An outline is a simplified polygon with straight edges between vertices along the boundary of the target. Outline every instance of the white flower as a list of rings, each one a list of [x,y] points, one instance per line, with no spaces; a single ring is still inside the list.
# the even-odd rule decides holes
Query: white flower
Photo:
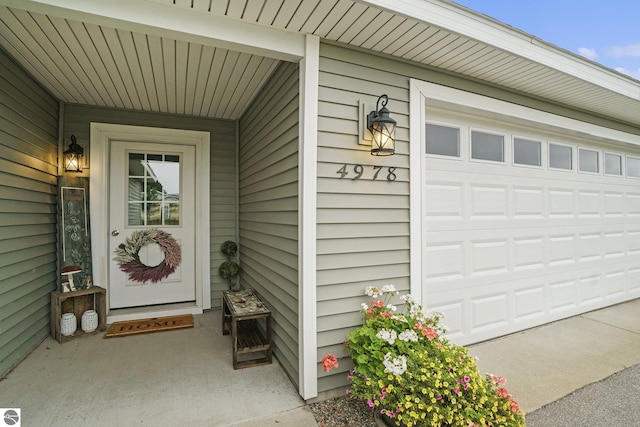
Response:
[[[381,292],[385,294],[390,294],[394,295],[398,292],[397,291],[394,285],[390,284],[388,285],[383,286]]]
[[[403,302],[408,303],[413,303],[414,301],[411,295],[409,294],[405,294],[400,297]]]
[[[380,292],[377,287],[367,287],[365,290],[365,294],[370,297],[375,298],[376,298],[379,296]]]
[[[368,310],[369,307],[368,306],[366,303],[362,303],[361,306],[362,306],[362,310],[366,310],[364,311]]]
[[[414,330],[405,330],[398,335],[398,339],[408,342],[410,341],[415,342],[417,342],[419,338],[417,334]]]
[[[397,320],[401,322],[407,323],[408,322],[407,318],[403,315],[393,315],[392,314],[391,319]]]
[[[403,354],[397,357],[393,357],[390,352],[385,355],[383,363],[385,367],[385,372],[390,373],[396,376],[400,376],[407,370],[406,358]]]
[[[397,307],[393,305],[389,304],[388,307],[390,310],[394,312],[397,311]]]
[[[393,330],[389,331],[383,328],[376,335],[376,337],[382,340],[387,342],[391,345],[393,345],[394,344],[397,337],[397,333]]]

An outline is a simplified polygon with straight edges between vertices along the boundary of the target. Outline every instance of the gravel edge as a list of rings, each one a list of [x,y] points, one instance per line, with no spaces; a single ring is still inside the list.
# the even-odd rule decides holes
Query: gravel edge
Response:
[[[308,405],[317,422],[320,427],[377,427],[373,412],[364,401],[347,396],[343,396],[326,400],[321,402],[313,403]]]

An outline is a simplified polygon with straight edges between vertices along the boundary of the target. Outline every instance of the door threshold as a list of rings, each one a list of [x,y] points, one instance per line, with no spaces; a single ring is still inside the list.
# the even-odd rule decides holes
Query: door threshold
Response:
[[[107,324],[119,321],[126,321],[150,318],[170,316],[189,314],[202,314],[203,310],[202,307],[197,306],[193,303],[182,303],[166,305],[159,305],[139,307],[130,308],[114,309],[109,310],[107,317]]]

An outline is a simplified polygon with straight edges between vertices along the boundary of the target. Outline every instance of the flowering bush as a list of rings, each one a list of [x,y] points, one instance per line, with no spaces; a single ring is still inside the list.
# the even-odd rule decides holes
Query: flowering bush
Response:
[[[379,290],[374,287],[367,288],[365,293],[374,299],[370,306],[363,304],[364,324],[348,335],[348,347],[355,367],[349,374],[352,386],[348,392],[353,396],[364,399],[372,409],[387,417],[397,426],[457,426],[470,427],[525,426],[524,414],[517,403],[504,386],[505,382],[503,378],[491,375],[484,377],[480,374],[474,359],[468,356],[466,348],[450,343],[443,335],[444,330],[440,325],[441,313],[427,316],[420,305],[409,295],[401,296],[405,308],[400,312],[390,302],[397,292],[393,285],[388,285]],[[331,363],[322,360],[325,368],[331,369]]]

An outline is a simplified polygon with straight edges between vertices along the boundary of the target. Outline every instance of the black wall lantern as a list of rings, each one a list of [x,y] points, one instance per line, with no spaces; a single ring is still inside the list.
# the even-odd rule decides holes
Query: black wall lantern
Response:
[[[82,171],[83,148],[76,143],[76,138],[73,134],[71,137],[71,143],[66,151],[64,151],[64,166],[65,172],[72,172],[81,173]]]
[[[384,94],[378,98],[375,110],[370,112],[367,117],[367,127],[372,134],[371,155],[380,156],[393,155],[395,152],[395,135],[396,121],[389,116],[389,111],[386,107],[388,100],[388,96]],[[382,108],[378,108],[381,103]]]

